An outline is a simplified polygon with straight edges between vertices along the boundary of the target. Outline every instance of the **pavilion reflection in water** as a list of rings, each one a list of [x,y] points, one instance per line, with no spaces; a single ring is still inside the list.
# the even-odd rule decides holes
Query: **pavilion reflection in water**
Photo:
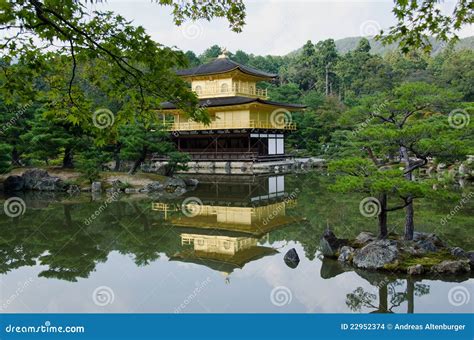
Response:
[[[269,233],[279,228],[297,221],[298,217],[289,216],[289,209],[296,205],[296,193],[289,194],[285,189],[285,176],[257,177],[236,177],[234,182],[229,183],[229,178],[225,178],[226,182],[222,183],[206,176],[201,178],[198,187],[177,203],[153,202],[153,210],[163,212],[165,217],[180,234],[182,250],[170,258],[170,260],[200,264],[228,275],[238,268],[242,268],[248,263],[279,252],[272,247],[259,245],[269,239]]]

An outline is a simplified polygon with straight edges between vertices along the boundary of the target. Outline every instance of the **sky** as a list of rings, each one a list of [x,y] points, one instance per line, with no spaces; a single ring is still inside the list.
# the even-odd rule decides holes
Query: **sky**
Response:
[[[299,48],[309,40],[315,42],[329,38],[336,39],[358,36],[373,36],[381,29],[385,29],[395,23],[392,12],[393,0],[374,0],[370,1],[354,0],[338,0],[332,1],[310,0],[245,0],[247,17],[243,32],[235,33],[229,30],[226,19],[214,19],[210,22],[206,21],[186,22],[181,27],[174,26],[170,8],[163,7],[150,0],[108,0],[107,2],[96,4],[91,7],[98,10],[111,10],[144,27],[154,40],[165,45],[176,47],[184,51],[191,50],[199,54],[212,45],[216,44],[233,52],[239,49],[259,55],[284,55]],[[474,24],[459,31],[459,37],[474,36]],[[454,1],[447,1],[439,6],[444,10],[452,9]]]

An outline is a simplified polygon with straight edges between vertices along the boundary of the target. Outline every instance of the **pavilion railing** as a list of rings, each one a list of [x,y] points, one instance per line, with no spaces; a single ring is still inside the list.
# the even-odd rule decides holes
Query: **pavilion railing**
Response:
[[[197,152],[186,150],[181,151],[189,155],[192,161],[233,161],[244,160],[249,161],[266,160],[286,158],[288,156],[283,154],[273,155],[259,155],[259,153],[254,151],[242,151],[236,152],[228,151],[201,151]],[[151,160],[154,161],[164,161],[169,160],[167,156],[159,154],[153,154]]]
[[[208,86],[203,88],[195,92],[199,97],[204,98],[210,96],[214,97],[223,96],[247,96],[256,97],[264,99],[268,99],[268,93],[267,89],[263,89],[257,88],[255,86],[243,83],[233,83],[232,86]]]
[[[296,130],[296,124],[291,122],[278,123],[274,122],[266,121],[251,120],[247,121],[233,121],[229,122],[213,121],[207,125],[197,122],[170,122],[165,124],[165,128],[169,131],[183,131],[206,130],[215,130],[238,129],[264,129],[287,130]]]

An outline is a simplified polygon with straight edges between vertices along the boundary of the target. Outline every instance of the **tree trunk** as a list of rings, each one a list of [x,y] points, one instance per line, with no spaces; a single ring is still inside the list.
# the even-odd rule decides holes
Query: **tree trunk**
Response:
[[[327,97],[329,94],[329,62],[326,66],[325,81],[325,93]]]
[[[386,284],[381,285],[383,286],[379,286],[379,307],[378,311],[381,312],[387,312],[388,310],[388,289]]]
[[[70,228],[72,227],[71,206],[67,204],[64,204],[63,206],[63,210],[65,219],[64,224],[66,227]]]
[[[407,313],[412,314],[414,313],[414,291],[415,285],[414,281],[410,278],[408,279],[407,280]]]
[[[120,153],[122,144],[121,143],[117,143],[114,150],[114,158],[115,162],[114,171],[120,171],[121,162]]]
[[[380,212],[378,216],[379,238],[379,239],[383,239],[387,238],[388,234],[387,221],[387,194],[384,193],[379,196],[380,208]]]
[[[134,163],[128,174],[131,175],[135,174],[138,169],[140,166],[145,160],[147,152],[147,148],[145,147],[144,147],[140,156]]]
[[[73,155],[72,148],[68,147],[67,146],[64,152],[63,165],[62,167],[65,168],[72,168],[74,167],[73,160]]]
[[[406,214],[405,219],[405,231],[404,236],[405,240],[412,240],[414,232],[414,215],[413,198],[410,194],[406,200],[407,205],[405,209]],[[412,181],[412,171],[407,171],[411,166],[408,153],[406,148],[402,146],[400,149],[400,153],[401,159],[404,164],[406,173],[405,176],[406,180]]]
[[[404,236],[405,240],[412,240],[414,236],[414,214],[413,201],[411,196],[410,195],[407,199],[407,203],[408,203],[407,207],[405,209],[406,214],[405,219],[405,234]]]
[[[12,151],[11,157],[12,161],[11,159],[12,166],[22,166],[20,158],[20,154],[15,146]]]

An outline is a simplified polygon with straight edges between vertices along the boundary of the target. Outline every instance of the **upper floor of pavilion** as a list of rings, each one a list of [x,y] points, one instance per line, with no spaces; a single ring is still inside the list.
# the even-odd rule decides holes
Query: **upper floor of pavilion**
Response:
[[[252,68],[238,63],[227,58],[226,51],[216,59],[208,63],[191,68],[177,71],[177,74],[191,83],[191,87],[200,99],[237,96],[265,99],[268,98],[267,90],[263,88],[258,88],[257,83],[263,81],[270,81],[278,77],[277,75]]]

